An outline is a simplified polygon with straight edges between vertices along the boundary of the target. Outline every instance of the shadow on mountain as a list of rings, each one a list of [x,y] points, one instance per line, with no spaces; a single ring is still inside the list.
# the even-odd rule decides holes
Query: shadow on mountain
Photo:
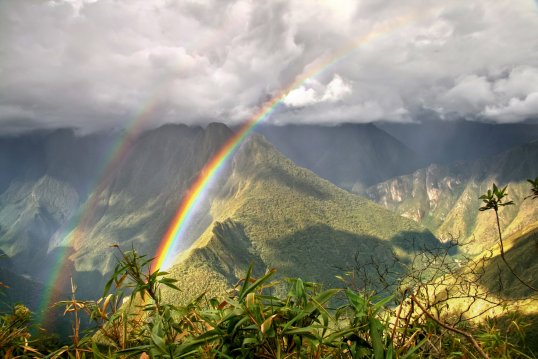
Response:
[[[259,276],[263,275],[267,268],[259,254],[253,249],[251,241],[245,233],[243,225],[228,219],[223,222],[216,222],[213,227],[213,239],[211,249],[201,251],[201,256],[206,263],[211,263],[214,269],[226,277],[230,284],[235,284],[246,272],[248,267],[252,265],[254,275]]]
[[[392,280],[403,273],[403,268],[399,262],[395,260],[393,248],[394,243],[400,241],[400,235],[389,241],[366,235],[359,235],[350,232],[337,230],[324,224],[317,224],[285,236],[264,242],[262,248],[258,248],[262,258],[269,258],[265,261],[269,267],[274,267],[282,276],[297,277],[331,286],[342,286],[335,276],[341,276],[350,271],[362,272],[365,276],[361,283],[354,283],[359,286],[379,282],[377,265],[384,266],[388,264],[385,280]],[[412,237],[422,240],[427,240],[427,246],[441,244],[429,233],[409,232],[401,235],[405,237]]]
[[[72,260],[64,260],[74,253],[71,248],[62,248],[58,247],[49,253],[47,257],[38,263],[35,263],[32,271],[36,273],[41,265],[41,275],[36,279],[18,274],[0,265],[0,281],[8,285],[1,307],[5,308],[17,303],[21,303],[28,307],[34,314],[34,320],[39,321],[38,325],[48,332],[57,334],[63,338],[68,338],[71,332],[72,319],[69,314],[64,315],[65,306],[56,304],[61,301],[70,300],[72,296],[71,291],[71,277],[76,287],[76,299],[81,300],[97,300],[103,293],[103,289],[108,277],[97,271],[85,272],[76,272]],[[87,328],[88,320],[81,320],[81,328]],[[16,257],[11,261],[17,261]]]
[[[518,276],[532,287],[538,288],[538,278],[535,273],[538,273],[538,241],[538,228],[534,228],[531,232],[523,235],[515,240],[516,242],[511,248],[505,251],[505,257],[507,261]],[[484,273],[480,279],[480,283],[488,289],[506,299],[524,299],[537,294],[536,292],[520,283],[507,267],[499,254],[487,261],[484,269]]]
[[[419,232],[413,231],[404,231],[391,238],[391,244],[397,248],[405,251],[414,253],[418,252],[447,251],[449,255],[455,255],[458,251],[457,247],[452,243],[439,241],[430,231]]]
[[[42,327],[49,332],[58,334],[66,338],[71,329],[71,324],[70,319],[64,316],[64,308],[52,305],[58,301],[69,299],[68,292],[63,292],[59,291],[54,288],[49,292],[44,284],[26,275],[20,275],[17,271],[13,271],[10,265],[11,259],[0,261],[0,282],[8,287],[0,291],[0,312],[9,312],[15,304],[22,304],[31,310],[34,323]],[[43,309],[46,312],[42,313]]]

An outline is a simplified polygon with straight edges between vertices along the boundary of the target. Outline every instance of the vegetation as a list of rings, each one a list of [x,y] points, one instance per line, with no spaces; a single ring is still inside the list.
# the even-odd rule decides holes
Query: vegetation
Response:
[[[219,191],[211,205],[211,215],[213,222],[184,255],[181,261],[170,269],[172,277],[178,279],[177,287],[185,289],[181,292],[163,291],[165,298],[172,302],[187,302],[193,299],[197,293],[207,290],[209,295],[216,295],[223,292],[246,275],[246,270],[252,263],[255,276],[262,276],[269,268],[279,268],[273,278],[300,277],[306,281],[316,282],[328,287],[335,287],[341,284],[335,277],[354,266],[356,253],[366,257],[372,255],[381,259],[391,259],[393,250],[401,257],[414,255],[401,239],[405,237],[412,237],[421,242],[435,245],[439,242],[428,230],[409,219],[404,218],[365,199],[351,194],[316,176],[312,172],[297,166],[273,149],[271,145],[258,136],[254,136],[243,144],[230,165],[229,171],[215,187]]]
[[[426,357],[530,357],[521,351],[523,347],[521,325],[514,317],[507,331],[501,331],[493,318],[481,325],[449,325],[423,298],[418,292],[407,288],[398,306],[392,308],[388,305],[396,296],[381,297],[351,288],[322,290],[318,285],[297,279],[287,279],[287,294],[278,298],[272,293],[276,282],[270,282],[273,270],[255,279],[250,268],[245,277],[226,297],[220,298],[201,295],[193,302],[181,307],[163,302],[160,294],[163,285],[176,290],[173,279],[168,278],[165,272],[150,272],[150,261],[132,250],[120,253],[119,262],[102,298],[96,302],[76,300],[74,284],[72,299],[60,303],[73,318],[72,343],[49,353],[41,353],[34,349],[25,325],[30,311],[19,306],[12,315],[3,319],[6,324],[15,323],[7,337],[2,331],[2,338],[7,339],[1,349],[3,356],[9,358],[17,355],[41,357],[99,358],[132,357],[174,358],[189,357],[212,358],[285,358],[290,357],[313,358],[399,358]],[[80,332],[80,321],[83,313],[95,323],[95,332],[82,336]],[[126,290],[130,290],[128,305],[120,306]]]
[[[478,209],[481,211],[493,210],[495,214],[497,228],[498,230],[500,249],[500,255],[506,266],[514,276],[519,281],[524,285],[530,289],[534,291],[538,291],[537,289],[527,283],[516,274],[512,267],[507,261],[505,257],[504,245],[498,211],[500,207],[502,207],[515,204],[513,201],[506,201],[504,198],[508,195],[506,192],[507,186],[501,189],[497,187],[494,182],[492,189],[487,191],[487,193],[479,197],[479,198],[486,204]],[[535,188],[534,184],[535,184],[532,180],[528,180],[533,186],[532,191],[534,192]]]
[[[117,265],[99,300],[79,300],[75,283],[71,283],[71,298],[57,303],[72,320],[71,343],[52,348],[44,346],[39,336],[32,337],[30,327],[30,310],[19,304],[0,318],[0,354],[5,358],[19,357],[76,358],[183,358],[403,358],[423,357],[440,358],[534,358],[526,337],[528,323],[513,310],[510,315],[497,315],[511,303],[500,295],[502,289],[484,286],[483,281],[496,257],[493,251],[475,258],[460,253],[457,262],[453,256],[460,243],[457,237],[435,247],[422,238],[405,240],[389,236],[397,250],[390,251],[385,243],[374,235],[385,228],[371,228],[372,236],[360,239],[383,248],[381,252],[371,249],[367,256],[357,255],[354,270],[340,277],[342,288],[325,289],[322,285],[295,277],[276,280],[274,269],[262,270],[250,265],[241,280],[225,293],[200,293],[190,301],[170,299],[187,297],[181,291],[194,286],[175,272],[151,271],[151,259],[134,250],[124,251],[117,246]],[[242,197],[235,213],[240,220],[248,215],[250,228],[243,228],[234,221],[218,223],[213,232],[194,247],[189,254],[187,264],[222,265],[219,271],[210,268],[208,275],[221,275],[221,284],[241,274],[237,268],[249,261],[265,264],[272,247],[251,250],[260,243],[250,241],[245,232],[269,226],[263,215],[283,226],[286,220],[271,207],[262,215],[249,197]],[[512,204],[506,198],[506,188],[494,186],[480,198],[484,204],[480,211],[493,210],[496,215],[501,258],[512,274],[531,290],[533,285],[519,276],[509,264],[498,214],[499,208]],[[347,217],[341,212],[332,212],[312,206],[309,211],[320,210],[339,231],[322,227],[305,227],[298,238],[314,237],[309,244],[321,248],[314,236],[336,234],[341,242],[350,243],[358,240],[345,231]],[[273,238],[280,232],[268,227],[268,237],[261,238],[271,245],[289,246],[290,255],[303,256],[303,242],[296,248],[297,232],[285,240]],[[344,194],[333,190],[327,193],[314,191],[322,187],[301,183],[300,188],[313,190],[307,195],[327,197],[328,205],[336,208]],[[374,213],[387,214],[378,207],[356,201],[356,210],[363,206]],[[267,191],[274,182],[251,181]],[[243,259],[233,265],[234,257],[223,258],[230,250]],[[81,321],[92,322],[90,331],[81,330]],[[534,199],[538,180],[529,180]],[[392,266],[385,260],[388,255],[394,259]],[[294,173],[293,178],[310,179]],[[201,267],[197,273],[205,273],[206,267]],[[367,224],[352,222],[367,229]],[[287,176],[284,171],[275,176]],[[294,190],[286,194],[293,198]],[[296,212],[307,209],[291,208]]]

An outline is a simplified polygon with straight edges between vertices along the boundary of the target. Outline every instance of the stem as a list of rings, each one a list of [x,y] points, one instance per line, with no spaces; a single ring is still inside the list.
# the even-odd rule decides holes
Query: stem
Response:
[[[402,308],[405,300],[406,300],[406,296],[408,289],[406,288],[403,293],[402,300],[397,311],[396,317],[393,329],[391,335],[391,341],[393,344],[396,333],[397,327],[399,321]]]
[[[507,267],[510,271],[518,280],[520,282],[525,286],[530,289],[538,292],[538,290],[534,287],[527,283],[519,277],[508,263],[505,257],[504,247],[503,242],[498,212],[499,211],[495,210],[496,220],[499,238],[500,240],[500,245],[501,257]]]
[[[75,355],[76,359],[80,359],[79,349],[78,351],[79,343],[79,328],[80,322],[78,316],[78,309],[75,292],[76,292],[76,287],[73,281],[73,279],[71,276],[70,281],[71,279],[72,299],[72,303],[74,311],[75,321],[73,329],[73,342],[75,350]]]
[[[467,339],[478,352],[484,359],[489,359],[489,357],[480,346],[473,336],[469,333],[459,329],[451,326],[443,322],[436,318],[424,308],[424,307],[416,298],[412,293],[410,298],[423,312],[426,316],[435,322],[442,327],[448,330],[463,336]]]

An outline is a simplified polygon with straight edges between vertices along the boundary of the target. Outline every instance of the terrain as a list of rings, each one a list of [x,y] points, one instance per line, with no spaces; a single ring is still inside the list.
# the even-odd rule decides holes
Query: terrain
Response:
[[[479,198],[494,182],[503,187],[508,185],[508,197],[516,204],[500,209],[500,219],[504,235],[510,235],[534,224],[538,219],[538,209],[532,201],[524,199],[530,195],[527,179],[535,177],[538,172],[538,141],[532,141],[499,154],[471,161],[461,161],[446,165],[434,164],[408,175],[401,176],[378,184],[369,188],[367,192],[368,197],[389,209],[426,226],[442,240],[457,238],[463,241],[472,241],[474,245],[469,248],[476,253],[491,246],[496,240],[496,228],[492,225],[495,220],[491,213],[484,213],[477,210],[481,204]]]
[[[331,127],[313,126],[262,127],[238,148],[207,191],[177,248],[178,255],[170,272],[182,292],[164,291],[169,300],[183,304],[204,291],[210,294],[222,293],[244,277],[251,264],[257,277],[275,267],[275,278],[298,277],[332,288],[344,285],[336,277],[357,268],[358,264],[374,259],[380,263],[400,259],[392,278],[401,276],[419,248],[443,247],[456,238],[470,243],[466,253],[479,254],[495,245],[496,235],[492,213],[478,213],[479,197],[493,182],[509,186],[509,196],[516,204],[500,211],[503,234],[513,236],[532,226],[538,217],[533,202],[523,199],[529,194],[526,179],[537,175],[538,143],[526,141],[533,136],[534,127],[512,127],[514,148],[501,152],[506,146],[488,146],[485,152],[476,151],[475,145],[463,146],[448,157],[429,152],[441,164],[432,164],[410,135],[383,130],[383,125],[348,125]],[[73,130],[59,130],[0,138],[0,249],[7,254],[1,280],[13,286],[6,302],[22,301],[36,312],[46,290],[52,290],[51,302],[68,296],[71,275],[79,285],[76,293],[83,298],[98,298],[117,261],[117,254],[111,245],[153,255],[185,195],[205,164],[234,133],[225,125],[215,123],[208,126],[167,125],[147,131],[120,144],[114,134],[77,135]],[[445,144],[456,135],[446,134]],[[466,123],[457,123],[454,128],[465,128]],[[55,277],[54,268],[59,268],[60,277]],[[55,281],[54,289],[44,286]],[[476,125],[482,129],[490,125]]]
[[[234,284],[245,275],[246,270],[251,264],[258,275],[274,267],[277,271],[277,277],[292,277],[301,276],[304,280],[319,282],[326,286],[335,286],[339,284],[336,276],[353,269],[356,263],[356,257],[367,258],[373,256],[382,260],[392,258],[393,251],[403,258],[412,254],[413,248],[405,246],[405,238],[412,237],[428,246],[434,246],[439,242],[424,228],[365,199],[354,195],[318,177],[310,171],[297,166],[277,151],[261,137],[255,136],[244,143],[236,154],[221,182],[216,187],[220,188],[211,207],[212,222],[201,236],[170,271],[187,298],[203,290],[215,293]]]

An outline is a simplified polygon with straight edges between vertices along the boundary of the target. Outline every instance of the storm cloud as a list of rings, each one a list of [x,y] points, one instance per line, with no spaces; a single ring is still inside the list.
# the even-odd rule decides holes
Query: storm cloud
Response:
[[[290,90],[279,111],[269,120],[277,123],[316,123],[388,121],[414,121],[418,114],[426,112],[441,119],[463,118],[504,122],[515,122],[538,117],[538,7],[534,1],[457,0],[443,3],[434,0],[388,1],[270,1],[72,0],[68,1],[2,0],[0,7],[0,130],[66,126],[77,127],[87,131],[111,127],[124,127],[151,105],[154,110],[150,121],[152,125],[168,122],[199,123],[218,121],[235,124],[248,119],[261,105],[306,75],[307,80]]]

